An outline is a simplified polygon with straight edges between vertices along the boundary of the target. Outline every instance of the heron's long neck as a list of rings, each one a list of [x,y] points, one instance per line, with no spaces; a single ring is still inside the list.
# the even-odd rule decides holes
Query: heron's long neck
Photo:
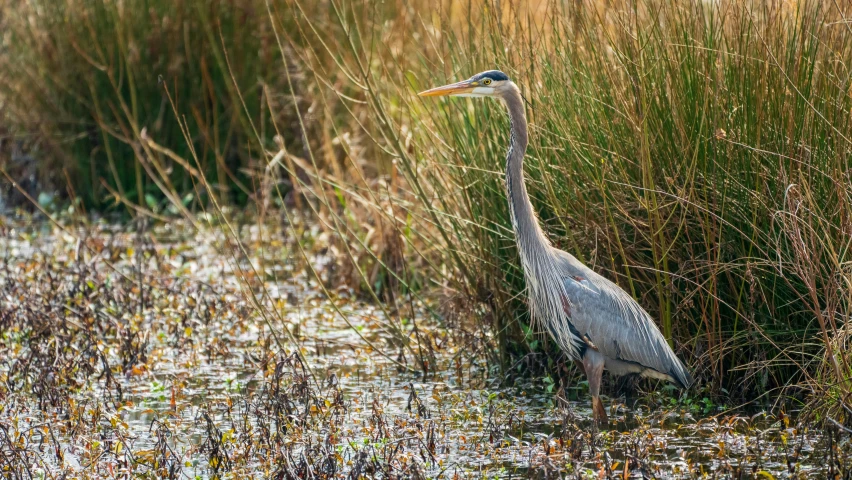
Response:
[[[509,114],[511,125],[511,135],[506,167],[506,185],[513,226],[522,261],[528,266],[537,253],[546,252],[550,244],[539,224],[528,195],[525,185],[523,170],[523,162],[528,142],[528,130],[523,101],[519,91],[514,87],[503,96]]]
[[[528,142],[527,124],[522,97],[515,86],[504,97],[511,121],[511,137],[509,151],[507,156],[506,175],[507,192],[512,221],[525,278],[532,317],[542,323],[565,351],[573,358],[582,358],[584,342],[571,333],[571,325],[566,302],[568,298],[550,243],[539,224],[526,190],[523,173],[523,162]],[[559,332],[570,333],[565,335]]]

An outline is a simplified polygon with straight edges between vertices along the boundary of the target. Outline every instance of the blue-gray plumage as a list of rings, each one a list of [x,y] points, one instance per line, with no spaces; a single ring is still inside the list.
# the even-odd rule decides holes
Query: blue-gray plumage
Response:
[[[522,98],[517,87],[502,71],[490,70],[476,75],[467,80],[421,92],[420,96],[442,96],[497,97],[505,102],[511,123],[510,143],[506,161],[506,187],[512,221],[527,287],[532,318],[543,325],[567,355],[576,361],[588,377],[594,415],[596,419],[606,422],[607,415],[599,396],[601,375],[604,369],[616,375],[634,374],[671,381],[686,389],[693,382],[690,374],[674,353],[649,315],[631,296],[615,284],[589,269],[573,256],[553,247],[541,228],[527,193],[523,175],[523,160],[528,142],[528,129]]]
[[[589,338],[599,352],[605,356],[607,370],[617,375],[636,373],[646,377],[659,378],[676,383],[683,388],[688,388],[692,381],[691,375],[676,356],[647,312],[629,295],[615,284],[591,270],[570,254],[557,250],[558,260],[561,264],[560,269],[565,275],[565,285],[566,293],[571,302],[570,321],[579,332]]]

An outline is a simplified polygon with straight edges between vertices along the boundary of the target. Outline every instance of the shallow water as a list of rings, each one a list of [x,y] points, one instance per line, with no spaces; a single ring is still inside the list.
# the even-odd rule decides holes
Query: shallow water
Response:
[[[139,280],[141,296],[128,279],[127,298],[141,298],[137,308],[109,313],[122,331],[148,339],[143,349],[122,348],[120,335],[105,329],[96,343],[111,367],[117,386],[101,370],[85,377],[82,385],[57,404],[44,405],[37,390],[3,389],[0,423],[13,443],[4,448],[31,463],[26,469],[49,478],[66,472],[76,477],[134,476],[190,478],[316,475],[342,478],[357,472],[366,477],[519,478],[600,477],[716,478],[818,478],[830,474],[829,443],[841,454],[840,465],[848,469],[849,438],[838,439],[769,416],[705,415],[681,401],[632,402],[629,409],[618,399],[607,399],[613,421],[605,430],[593,426],[588,398],[576,385],[577,400],[562,401],[546,382],[534,379],[513,387],[499,386],[474,346],[462,342],[426,314],[426,306],[413,299],[414,320],[389,319],[380,307],[355,299],[349,289],[335,289],[331,301],[301,267],[285,260],[293,246],[277,238],[262,241],[253,265],[222,253],[218,233],[190,236],[185,232],[155,231],[151,242],[106,227],[88,238],[100,239],[100,254],[81,253],[76,239],[53,231],[27,236],[13,234],[3,240],[4,312],[16,307],[9,293],[23,284],[36,295],[41,281],[32,268],[40,262],[55,264],[57,273],[74,271],[83,262],[91,267],[88,296],[98,296],[97,281],[107,285],[113,268]],[[14,335],[27,325],[4,324],[3,354],[22,359],[33,346]],[[76,298],[72,320],[79,324],[98,317],[98,312],[80,313],[93,304]],[[144,357],[121,367],[124,350],[144,351]],[[2,379],[18,378],[11,361],[0,362]],[[395,324],[412,346],[406,350],[388,330]],[[430,358],[426,375],[416,357]],[[317,265],[329,260],[315,252]],[[112,268],[98,264],[109,259]]]

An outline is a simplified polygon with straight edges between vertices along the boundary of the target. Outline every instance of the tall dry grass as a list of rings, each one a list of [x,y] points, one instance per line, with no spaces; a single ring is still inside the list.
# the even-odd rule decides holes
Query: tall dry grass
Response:
[[[40,189],[53,188],[78,198],[86,205],[103,211],[124,203],[120,210],[142,208],[159,211],[165,208],[163,191],[181,191],[181,197],[171,199],[181,206],[193,204],[199,172],[215,187],[214,192],[227,202],[243,203],[254,193],[253,172],[264,166],[255,131],[273,147],[271,130],[278,124],[293,143],[302,141],[293,136],[292,94],[302,94],[287,87],[283,71],[289,67],[279,53],[263,3],[252,0],[201,2],[24,1],[4,0],[0,3],[0,21],[3,33],[0,55],[0,91],[3,122],[9,137],[20,144],[36,162]],[[144,143],[143,132],[169,148],[166,152],[152,150]],[[189,158],[194,151],[200,160],[197,165],[182,164],[178,158]],[[186,145],[182,125],[186,127],[192,143]],[[176,118],[171,102],[181,115]]]
[[[711,389],[741,399],[768,398],[802,389],[835,406],[850,401],[849,315],[852,278],[848,254],[852,231],[850,171],[847,156],[850,145],[850,30],[843,10],[823,3],[695,2],[649,2],[507,3],[455,2],[431,8],[397,3],[383,7],[357,2],[332,2],[328,16],[301,19],[312,48],[299,52],[315,82],[341,82],[321,94],[348,105],[361,126],[360,138],[378,143],[406,184],[403,197],[413,197],[412,206],[396,216],[396,222],[418,233],[425,244],[438,247],[440,259],[428,276],[480,303],[503,352],[541,348],[528,335],[522,276],[517,262],[503,188],[502,170],[508,127],[500,105],[479,101],[422,102],[414,92],[492,68],[501,68],[520,84],[529,104],[533,135],[526,168],[534,203],[554,242],[616,280],[650,310],[673,345]],[[329,24],[347,33],[333,39],[316,34]],[[327,55],[336,58],[332,65],[315,60]]]

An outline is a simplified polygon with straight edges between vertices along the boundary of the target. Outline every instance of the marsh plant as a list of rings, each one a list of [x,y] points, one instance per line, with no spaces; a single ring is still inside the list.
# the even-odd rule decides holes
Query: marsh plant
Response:
[[[679,2],[560,3],[556,2],[446,3],[424,12],[417,6],[379,6],[334,2],[327,17],[300,18],[304,29],[315,36],[319,25],[333,25],[347,34],[330,40],[317,35],[301,61],[318,82],[331,78],[344,85],[324,92],[360,114],[361,138],[378,142],[392,162],[388,175],[400,174],[405,183],[395,220],[404,229],[418,232],[441,256],[430,278],[480,305],[499,351],[523,355],[540,347],[527,330],[526,306],[519,301],[524,286],[511,233],[502,175],[507,126],[501,106],[455,101],[426,106],[412,93],[488,68],[501,67],[523,88],[533,132],[526,167],[533,202],[554,243],[615,280],[648,307],[674,348],[692,363],[708,390],[738,399],[775,401],[780,393],[812,392],[829,415],[848,418],[842,405],[849,403],[850,273],[847,254],[852,232],[852,185],[846,152],[850,145],[850,33],[842,10],[819,1],[793,4]],[[334,56],[332,67],[312,59]]]

